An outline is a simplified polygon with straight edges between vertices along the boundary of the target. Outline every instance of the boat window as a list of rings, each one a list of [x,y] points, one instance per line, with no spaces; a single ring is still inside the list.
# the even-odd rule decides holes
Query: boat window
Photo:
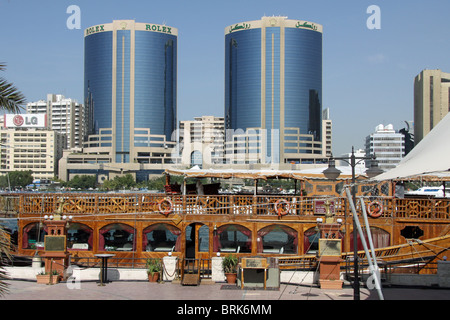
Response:
[[[181,230],[169,224],[163,223],[158,223],[152,225],[148,227],[143,230],[143,250],[150,252],[176,252],[180,251],[181,237]]]
[[[251,231],[245,227],[240,225],[234,224],[224,225],[218,228],[214,232],[214,244],[214,252],[235,253],[250,253],[251,251],[252,238]]]
[[[390,245],[390,236],[389,232],[377,227],[370,227],[370,232],[372,237],[372,241],[375,249],[378,248],[382,248],[386,247]],[[358,232],[357,236],[357,240],[358,246],[357,250],[364,250],[364,248],[360,239],[360,236]],[[350,251],[353,251],[353,231],[350,235]],[[369,242],[365,227],[363,227],[363,232],[365,236],[365,240],[367,245],[369,246]]]
[[[43,224],[37,223],[30,223],[23,228],[22,249],[44,249],[44,238],[47,233],[47,227]]]
[[[283,254],[296,254],[298,245],[298,235],[297,231],[289,227],[280,225],[273,225],[263,228],[258,231],[257,246],[257,252],[260,253]]]
[[[402,229],[400,233],[404,238],[409,239],[417,239],[424,235],[424,232],[420,227],[416,226],[407,226],[403,229]]]
[[[199,247],[198,251],[201,252],[208,252],[209,250],[209,227],[206,225],[204,225],[200,227],[199,232],[199,243],[198,247]]]
[[[116,223],[105,226],[100,229],[99,244],[99,251],[135,251],[135,244],[134,240],[135,230],[134,228],[125,224],[120,223]]]
[[[319,246],[320,233],[319,230],[315,227],[313,227],[304,232],[304,253],[307,254],[314,254],[318,252]],[[340,231],[339,234],[339,239],[342,239],[344,236]]]
[[[93,230],[85,224],[77,223],[70,223],[67,232],[67,248],[74,250],[92,250],[93,238]]]
[[[17,219],[10,219],[1,221],[0,220],[0,224],[3,228],[7,235],[10,239],[11,243],[11,245],[16,246],[18,245],[18,228]]]
[[[304,253],[307,254],[313,254],[318,252],[320,233],[315,227],[313,227],[304,232]]]

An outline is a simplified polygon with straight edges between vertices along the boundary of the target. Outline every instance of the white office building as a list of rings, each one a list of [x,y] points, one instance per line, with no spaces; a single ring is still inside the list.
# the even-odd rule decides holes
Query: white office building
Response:
[[[375,128],[375,132],[366,137],[365,147],[367,156],[375,155],[379,165],[379,167],[385,171],[392,169],[401,161],[405,153],[405,146],[404,135],[395,131],[392,124],[390,124],[385,126],[381,124]],[[366,166],[370,166],[370,161],[366,161]]]

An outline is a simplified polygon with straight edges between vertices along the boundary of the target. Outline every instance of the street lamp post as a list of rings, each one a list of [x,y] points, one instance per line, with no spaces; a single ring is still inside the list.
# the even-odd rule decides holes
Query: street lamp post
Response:
[[[351,166],[352,174],[352,186],[351,191],[353,202],[356,203],[355,200],[356,193],[355,186],[355,168],[358,163],[363,160],[371,160],[371,166],[366,172],[367,176],[370,178],[380,174],[383,172],[378,166],[375,155],[366,157],[356,157],[354,151],[354,147],[352,147],[352,152],[350,157],[334,157],[330,158],[329,162],[329,166],[326,170],[322,171],[326,178],[334,180],[338,178],[341,172],[341,171],[335,168],[335,160],[342,160],[346,162]],[[360,289],[358,276],[357,233],[357,228],[355,220],[358,217],[354,217],[353,222],[353,241],[354,275],[354,282],[353,286],[354,292],[354,300],[360,300]]]

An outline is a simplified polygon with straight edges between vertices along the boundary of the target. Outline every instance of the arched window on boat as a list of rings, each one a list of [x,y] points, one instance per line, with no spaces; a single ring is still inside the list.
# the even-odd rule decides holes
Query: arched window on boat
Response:
[[[71,222],[67,231],[67,248],[73,250],[92,250],[93,242],[93,230],[88,226],[84,224],[78,223],[73,223]]]
[[[44,238],[47,233],[47,228],[45,224],[37,222],[33,223],[30,223],[23,228],[22,245],[22,249],[37,249],[44,250]]]
[[[312,227],[304,232],[304,248],[303,250],[304,254],[315,254],[317,253],[319,249],[319,245],[320,233],[317,227]],[[339,237],[340,239],[344,238],[344,234],[340,232],[339,233]]]
[[[99,236],[99,251],[135,251],[135,229],[128,225],[120,223],[115,223],[107,225],[100,229]]]
[[[143,250],[151,252],[176,252],[180,251],[181,241],[181,230],[174,226],[169,224],[163,223],[158,223],[149,226],[143,230]]]
[[[221,226],[214,231],[213,242],[213,248],[214,252],[235,253],[251,253],[252,238],[251,231],[245,227],[240,225],[234,224],[229,224]]]
[[[389,232],[377,227],[370,227],[370,230],[372,237],[373,244],[375,249],[377,248],[381,248],[386,247],[390,245],[390,236]],[[364,248],[358,232],[357,237],[357,250],[364,250]],[[369,249],[370,249],[369,244],[368,237],[364,226],[362,229],[365,237],[366,243]],[[353,231],[350,235],[350,251],[353,251]]]
[[[297,254],[298,246],[298,232],[290,227],[282,225],[270,225],[259,230],[257,240],[257,252],[260,253],[283,254]]]
[[[318,250],[320,234],[319,230],[315,227],[313,227],[304,232],[304,254],[314,254],[318,252]]]

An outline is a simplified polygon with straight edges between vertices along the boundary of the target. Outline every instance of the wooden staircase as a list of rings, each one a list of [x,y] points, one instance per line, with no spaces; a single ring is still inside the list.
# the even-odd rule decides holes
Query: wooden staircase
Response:
[[[181,275],[181,284],[184,286],[198,286],[200,283],[200,270],[201,270],[198,259],[189,259],[183,258],[182,262]]]

